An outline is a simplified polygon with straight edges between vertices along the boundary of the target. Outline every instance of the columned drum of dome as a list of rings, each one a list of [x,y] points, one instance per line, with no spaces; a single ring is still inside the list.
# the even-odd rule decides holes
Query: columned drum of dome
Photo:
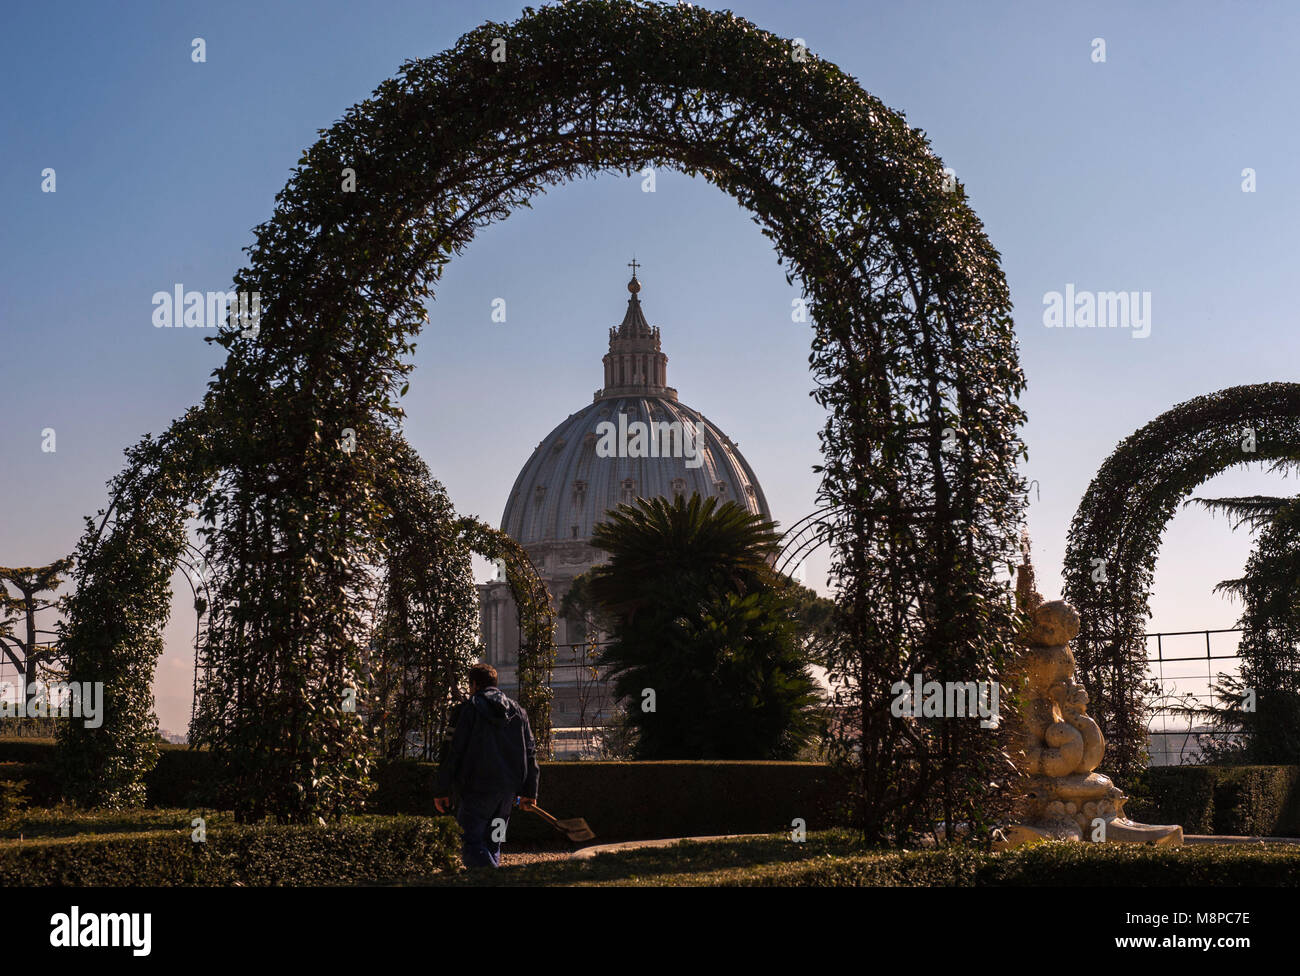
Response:
[[[667,356],[662,350],[660,329],[649,325],[639,299],[641,285],[634,272],[623,322],[609,330],[609,348],[603,359],[603,384],[589,404],[568,417],[543,438],[518,475],[504,509],[501,528],[524,547],[558,608],[575,578],[604,560],[604,554],[589,545],[593,530],[609,510],[639,498],[689,496],[695,493],[735,502],[768,520],[772,517],[758,479],[734,441],[698,411],[681,402],[667,382]],[[507,585],[498,581],[480,586],[482,633],[488,660],[502,670],[502,683],[512,683],[518,639],[517,624]],[[573,682],[563,667],[569,639],[564,621],[558,621],[556,640],[561,649],[555,679],[554,723],[557,729],[576,720],[566,685]]]

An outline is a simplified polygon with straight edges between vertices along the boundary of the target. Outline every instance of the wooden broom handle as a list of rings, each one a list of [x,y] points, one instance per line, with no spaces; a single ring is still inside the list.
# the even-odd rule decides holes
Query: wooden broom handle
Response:
[[[534,804],[532,810],[542,817],[554,826],[558,827],[558,820],[552,815]]]

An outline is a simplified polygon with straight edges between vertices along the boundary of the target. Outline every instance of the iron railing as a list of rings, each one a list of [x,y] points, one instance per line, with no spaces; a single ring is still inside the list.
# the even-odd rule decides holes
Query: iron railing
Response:
[[[1198,761],[1203,754],[1202,738],[1212,736],[1222,738],[1223,734],[1214,730],[1191,714],[1191,710],[1209,707],[1215,703],[1214,687],[1224,675],[1234,675],[1239,672],[1241,660],[1237,652],[1241,628],[1227,628],[1195,631],[1146,633],[1149,669],[1161,689],[1148,722],[1150,764],[1154,766],[1187,764]],[[1230,639],[1219,635],[1239,635],[1231,645],[1231,653],[1220,653]]]

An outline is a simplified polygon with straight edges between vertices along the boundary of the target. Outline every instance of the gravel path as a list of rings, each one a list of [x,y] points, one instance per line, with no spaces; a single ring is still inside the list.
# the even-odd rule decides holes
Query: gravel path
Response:
[[[570,857],[570,851],[537,851],[513,852],[503,851],[500,865],[504,867],[552,861],[567,861]]]

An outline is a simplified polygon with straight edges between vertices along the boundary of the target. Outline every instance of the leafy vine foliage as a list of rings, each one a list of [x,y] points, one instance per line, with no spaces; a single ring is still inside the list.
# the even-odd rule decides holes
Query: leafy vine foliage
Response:
[[[1124,440],[1104,463],[1085,494],[1071,524],[1064,567],[1065,598],[1081,613],[1081,631],[1074,644],[1080,678],[1090,696],[1090,711],[1101,726],[1108,742],[1108,763],[1118,777],[1134,777],[1145,767],[1146,719],[1154,689],[1149,678],[1144,634],[1150,613],[1149,598],[1161,536],[1167,524],[1198,485],[1233,466],[1258,461],[1290,468],[1300,461],[1300,383],[1267,383],[1230,388],[1180,403]]]
[[[144,777],[157,760],[156,718],[153,711],[152,682],[171,605],[170,577],[185,542],[186,507],[210,474],[211,438],[200,410],[192,410],[159,439],[147,438],[128,452],[128,466],[110,484],[114,501],[97,526],[91,518],[75,553],[74,591],[63,598],[59,646],[69,682],[103,682],[104,722],[92,730],[79,721],[58,723],[58,767],[68,798],[87,806],[141,806],[145,799]]]
[[[213,377],[204,406],[218,456],[197,502],[209,557],[218,568],[207,647],[222,697],[211,739],[244,797],[240,815],[306,820],[355,806],[366,776],[368,738],[361,718],[340,705],[363,680],[375,571],[386,555],[391,508],[383,501],[411,351],[440,273],[483,226],[504,218],[548,187],[601,172],[666,167],[704,177],[748,208],[803,291],[816,326],[810,362],[828,418],[823,433],[822,499],[841,510],[834,534],[842,626],[829,663],[841,687],[842,758],[866,835],[903,837],[927,816],[976,820],[1005,761],[996,740],[970,720],[924,724],[890,714],[891,686],[921,670],[929,680],[994,679],[1014,652],[1014,610],[997,572],[1011,562],[1024,501],[1014,465],[1022,454],[1019,368],[1006,284],[983,228],[923,136],[832,64],[733,15],[693,7],[582,0],[532,11],[512,24],[485,23],[443,54],[407,63],[307,149],[234,280],[235,290],[261,296],[259,329],[225,328],[216,339],[229,355]],[[141,616],[142,589],[171,555],[161,549],[119,583],[143,633],[158,622]],[[529,688],[543,688],[544,652],[520,670]],[[89,605],[75,626],[93,629],[108,609]],[[524,702],[539,727],[538,701]],[[130,653],[154,655],[147,641]]]
[[[519,687],[519,702],[528,714],[533,731],[538,756],[549,757],[552,753],[551,718],[552,691],[550,683],[556,656],[554,641],[554,618],[549,593],[522,546],[504,532],[470,517],[458,521],[459,537],[468,548],[489,559],[505,564],[507,581],[517,608],[521,645],[518,651],[517,676]]]
[[[468,668],[478,658],[477,607],[469,548],[463,543],[456,514],[443,487],[433,479],[427,467],[403,441],[394,440],[391,450],[391,472],[396,476],[380,485],[389,515],[387,556],[371,640],[368,707],[372,733],[380,753],[389,759],[415,755],[426,760],[439,760],[438,745],[443,741]]]

